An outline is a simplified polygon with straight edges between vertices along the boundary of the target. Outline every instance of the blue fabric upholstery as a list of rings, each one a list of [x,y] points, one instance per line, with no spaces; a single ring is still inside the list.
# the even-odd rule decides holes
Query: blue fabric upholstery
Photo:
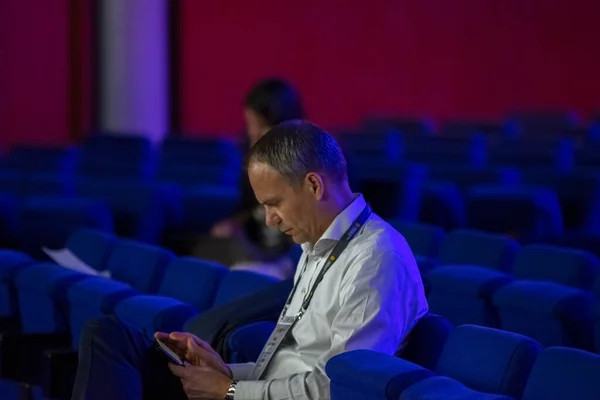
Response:
[[[471,228],[498,233],[509,234],[514,237],[521,238],[536,238],[548,235],[560,235],[563,230],[562,216],[557,194],[551,190],[541,188],[522,186],[479,185],[470,188],[467,194],[467,201],[468,223]]]
[[[19,311],[18,306],[18,297],[14,281],[16,276],[19,271],[34,263],[34,260],[25,254],[14,250],[0,250],[0,317],[17,316]]]
[[[82,145],[82,158],[78,166],[78,174],[82,177],[96,179],[106,179],[139,180],[146,181],[154,176],[157,158],[154,146],[149,139],[140,135],[114,134],[108,132],[103,134],[96,134],[88,137]]]
[[[368,199],[373,209],[378,215],[387,220],[396,218],[408,221],[416,221],[418,217],[421,189],[426,179],[426,169],[421,165],[407,164],[398,167],[380,166],[363,167],[357,175],[355,187]]]
[[[468,229],[451,231],[445,238],[440,254],[439,261],[439,265],[469,265],[494,269],[507,272],[511,270],[516,255],[520,245],[513,239],[503,236]]]
[[[513,271],[515,278],[523,280],[538,280],[547,281],[588,290],[591,289],[595,278],[600,271],[600,260],[590,252],[579,250],[540,244],[536,244],[522,247],[516,259]]]
[[[22,243],[22,249],[33,257],[39,259],[48,259],[41,249],[42,246],[54,249],[64,248],[67,241],[72,232],[81,227],[87,227],[105,231],[112,231],[113,223],[110,211],[101,201],[84,199],[40,196],[30,198],[23,203],[21,211]]]
[[[17,199],[13,194],[7,193],[0,193],[0,246],[5,247],[12,247],[16,245],[20,234],[20,221],[18,217],[18,203]]]
[[[107,268],[111,273],[112,278],[128,284],[143,293],[156,293],[164,276],[166,266],[174,257],[173,253],[165,249],[130,240],[120,240],[115,246],[108,260]]]
[[[15,283],[18,293],[22,332],[27,333],[37,333],[68,332],[68,308],[67,293],[69,288],[74,284],[90,276],[85,275],[52,263],[41,263],[30,266],[19,271],[16,276]]]
[[[465,385],[458,381],[444,376],[435,376],[416,383],[405,390],[401,395],[399,400],[419,400],[423,399],[432,400],[513,400],[513,397],[506,396],[481,392],[469,388]]]
[[[472,389],[486,393],[496,393],[517,398],[521,396],[531,369],[541,349],[540,344],[529,338],[518,334],[472,325],[462,325],[452,331],[447,341],[435,371],[437,375],[442,375],[457,380]]]
[[[446,230],[462,228],[466,225],[466,221],[465,202],[457,186],[451,182],[425,182],[421,189],[421,197],[419,213],[419,221],[439,226]]]
[[[73,232],[68,239],[65,247],[67,248],[82,261],[87,265],[99,271],[105,270],[109,255],[118,239],[111,233],[87,228],[82,228]]]
[[[402,392],[412,385],[433,375],[431,371],[415,364],[386,354],[379,353],[369,350],[354,350],[356,351],[345,352],[331,358],[326,366],[326,372],[331,381],[331,400],[359,399],[380,400],[397,400]]]
[[[165,166],[209,166],[213,167],[232,166],[238,170],[238,174],[241,166],[242,156],[239,146],[235,143],[229,140],[223,139],[196,139],[173,137],[168,137],[163,141],[161,155],[162,157],[161,164]]]
[[[412,136],[405,139],[406,144],[404,150],[404,159],[413,162],[421,162],[431,164],[464,164],[472,166],[483,166],[487,158],[487,138],[482,134],[476,133],[469,137],[427,136]]]
[[[414,223],[398,220],[390,221],[391,225],[402,234],[409,245],[414,255],[423,256],[435,259],[438,257],[442,243],[446,235],[443,229],[437,226],[419,223]]]
[[[140,295],[131,297],[119,303],[115,310],[115,314],[121,319],[147,330],[181,330],[184,324],[190,317],[211,307],[221,282],[228,272],[227,268],[215,263],[191,258],[174,259],[167,267],[164,278],[158,292],[158,296]]]
[[[85,180],[77,183],[78,196],[99,199],[106,203],[112,212],[115,222],[115,232],[122,237],[126,237],[150,243],[157,242],[170,214],[169,187],[154,184],[120,180],[113,181],[103,180]],[[172,195],[177,196],[177,192]]]
[[[430,313],[428,313],[419,320],[406,339],[406,345],[395,354],[397,356],[427,369],[433,370],[437,364],[448,337],[452,329],[450,322],[446,318]]]
[[[593,302],[593,295],[589,292],[565,286],[551,282],[537,281],[516,281],[501,288],[494,294],[493,299],[494,304],[498,310],[502,329],[520,333],[531,337],[537,340],[545,346],[551,346],[562,345],[588,349],[592,348],[592,323],[591,310]]]
[[[38,173],[50,173],[62,175],[73,175],[76,164],[79,160],[81,155],[80,150],[74,147],[60,148],[62,147],[56,147],[21,145],[18,145],[11,148],[4,161],[4,166],[9,169],[18,171],[25,174]]]
[[[12,380],[4,379],[0,379],[0,399],[5,400],[20,400],[24,399],[33,400],[47,400],[43,393],[41,386],[32,386]]]
[[[70,324],[73,348],[77,348],[79,343],[80,334],[84,326],[89,319],[113,313],[116,305],[129,297],[139,294],[139,291],[132,288],[127,284],[110,279],[101,277],[89,277],[71,286],[67,293],[69,304],[69,320]]]
[[[514,168],[501,168],[495,167],[477,168],[467,165],[459,165],[435,164],[429,166],[429,179],[435,181],[447,181],[452,182],[457,185],[463,194],[469,187],[482,184],[491,184],[514,185],[521,183],[521,170]]]
[[[427,278],[430,285],[428,300],[430,311],[445,316],[455,326],[466,324],[473,324],[494,327],[500,327],[497,311],[492,302],[492,296],[499,288],[511,282],[513,278],[503,272],[487,268],[472,266],[454,266],[442,266],[431,271]]]
[[[216,297],[212,306],[216,307],[246,296],[275,283],[280,281],[272,277],[243,270],[232,270],[222,280],[217,292]]]
[[[227,339],[227,343],[231,353],[231,362],[235,363],[256,362],[263,348],[276,325],[275,323],[268,321],[264,321],[247,325],[240,328],[231,333]]]
[[[115,315],[120,319],[138,328],[151,338],[155,331],[167,332],[181,331],[186,321],[199,312],[195,307],[173,298],[162,296],[146,296],[136,296],[125,300],[117,305],[115,309]],[[134,302],[130,301],[135,298]]]
[[[550,400],[574,399],[581,400],[596,400],[600,398],[600,385],[597,380],[600,375],[600,355],[590,353],[576,349],[559,347],[545,349],[538,358],[531,372],[522,400],[535,400],[539,399]]]

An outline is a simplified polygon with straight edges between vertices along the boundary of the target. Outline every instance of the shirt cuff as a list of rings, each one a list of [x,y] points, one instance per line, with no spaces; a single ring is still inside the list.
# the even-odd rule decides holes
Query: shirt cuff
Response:
[[[249,378],[254,369],[256,363],[248,362],[250,363],[245,363],[227,364],[232,373],[232,379],[237,380],[244,380]]]
[[[236,387],[235,400],[262,400],[264,399],[263,395],[267,381],[239,381]]]

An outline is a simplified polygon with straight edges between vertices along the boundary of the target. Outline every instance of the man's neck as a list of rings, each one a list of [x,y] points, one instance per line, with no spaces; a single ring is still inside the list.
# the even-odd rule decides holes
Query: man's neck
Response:
[[[316,233],[314,238],[311,239],[310,243],[313,247],[319,238],[320,238],[333,222],[337,216],[343,212],[355,199],[354,195],[348,185],[344,185],[341,190],[335,190],[328,200],[326,207],[323,208],[319,221],[319,228]]]

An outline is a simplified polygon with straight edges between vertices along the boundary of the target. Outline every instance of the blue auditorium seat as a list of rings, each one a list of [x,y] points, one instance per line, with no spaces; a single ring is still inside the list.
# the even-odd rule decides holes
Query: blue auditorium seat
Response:
[[[407,337],[405,346],[401,348],[396,352],[396,356],[425,368],[432,370],[437,364],[452,329],[451,323],[445,318],[436,314],[428,313],[419,320]]]
[[[73,198],[40,196],[27,199],[22,205],[20,214],[21,218],[22,237],[21,249],[33,257],[43,260],[48,259],[41,249],[42,246],[54,249],[64,248],[67,241],[72,232],[81,227],[87,227],[107,231],[113,231],[113,222],[110,212],[103,202],[97,200]]]
[[[521,172],[518,168],[502,167],[496,167],[490,166],[477,168],[467,165],[444,165],[434,164],[428,166],[428,176],[431,181],[446,181],[454,183],[463,194],[472,186],[484,184],[515,185],[521,183]]]
[[[77,170],[78,176],[86,180],[90,178],[96,180],[100,179],[133,181],[148,181],[153,178],[155,174],[157,158],[156,149],[149,139],[143,136],[132,134],[121,134],[108,132],[89,136],[84,142],[82,148],[82,157]]]
[[[1,379],[0,382],[0,399],[5,400],[47,400],[47,398],[43,395],[41,387],[37,386],[31,386],[27,384],[11,380]]]
[[[521,400],[536,400],[540,399],[549,400],[575,399],[580,400],[596,400],[600,398],[600,385],[598,381],[600,374],[600,355],[590,353],[576,349],[559,347],[545,349],[540,355],[534,365]]]
[[[163,186],[155,184],[120,180],[90,180],[79,181],[77,189],[79,196],[103,200],[111,210],[115,223],[115,232],[122,237],[126,237],[153,244],[157,242],[168,220],[173,202],[169,200],[171,195],[176,198],[181,195],[174,186]]]
[[[420,165],[409,164],[394,167],[377,165],[363,165],[357,172],[352,185],[367,198],[373,209],[378,215],[387,220],[394,219],[400,219],[413,222],[417,221],[422,186],[426,180],[426,168]]]
[[[463,325],[453,330],[450,334],[435,369],[432,371],[405,360],[365,350],[343,353],[331,359],[325,368],[331,380],[332,399],[353,398],[384,399],[444,399],[473,398],[492,399],[519,398],[523,391],[530,371],[541,349],[540,345],[531,339],[517,334],[471,325]],[[497,396],[486,396],[492,394]]]
[[[447,235],[443,245],[438,267],[429,272],[426,278],[429,284],[428,303],[431,311],[447,318],[456,326],[466,323],[495,327],[499,326],[497,313],[492,304],[491,299],[495,291],[513,279],[505,273],[510,271],[519,247],[516,241],[508,237],[470,230],[457,230]]]
[[[156,295],[137,295],[126,299],[117,304],[115,310],[115,315],[121,319],[145,331],[151,336],[157,331],[167,332],[180,331],[187,320],[198,313],[206,310],[212,306],[220,284],[228,272],[227,268],[218,264],[203,260],[186,257],[175,259],[167,266],[164,279]]]
[[[560,138],[557,140],[542,140],[538,138],[533,139],[529,138],[505,138],[496,144],[491,152],[489,161],[492,165],[501,166],[508,166],[531,169],[532,168],[553,168],[560,171],[567,171],[572,169],[574,165],[574,143],[572,139],[568,138]]]
[[[385,163],[396,164],[401,160],[404,147],[402,137],[398,132],[391,130],[386,130],[385,132],[377,133],[350,133],[341,135],[341,144],[348,157],[350,170],[359,169],[366,164],[378,164]]]
[[[466,196],[468,220],[468,227],[489,232],[507,234],[519,239],[527,239],[532,240],[550,235],[560,235],[563,231],[562,215],[559,202],[555,192],[547,189],[525,186],[479,185],[470,188]]]
[[[18,297],[21,320],[21,326],[23,333],[55,333],[68,331],[68,311],[67,290],[71,286],[89,276],[51,263],[38,263],[18,271],[14,282],[18,292]]]
[[[451,182],[430,182],[423,183],[421,190],[421,198],[419,212],[419,221],[425,223],[442,227],[444,230],[449,231],[455,229],[464,228],[466,224],[466,218],[465,201],[457,185]]]
[[[405,136],[426,136],[434,134],[435,130],[435,121],[430,118],[395,117],[387,117],[371,116],[366,118],[361,124],[361,130],[369,134],[382,133],[382,132],[395,131]]]
[[[7,193],[0,193],[0,247],[12,247],[17,245],[20,234],[19,206],[17,198],[13,194]]]
[[[436,265],[440,250],[446,234],[442,228],[436,226],[425,224],[408,222],[400,220],[394,220],[390,222],[392,226],[402,234],[410,247],[415,257],[422,277],[425,277],[432,268]]]
[[[212,306],[215,307],[220,306],[248,295],[256,291],[267,287],[281,280],[269,276],[242,270],[233,270],[226,274],[222,280]]]
[[[556,192],[560,202],[565,228],[570,234],[573,230],[596,234],[600,233],[600,175],[596,170],[587,172],[583,171],[562,172],[551,169],[535,169],[523,171],[523,182],[528,185],[538,185],[552,189]]]
[[[475,167],[483,166],[486,162],[487,156],[487,143],[486,136],[482,134],[475,134],[469,137],[427,136],[414,136],[405,138],[404,156],[404,160],[411,162],[448,165],[457,164],[469,165]]]
[[[56,175],[68,175],[72,177],[74,175],[76,164],[79,160],[80,156],[80,150],[74,147],[52,147],[21,145],[17,145],[12,148],[3,161],[3,167],[10,170],[17,171],[23,174],[33,174],[42,173]]]
[[[118,240],[113,234],[109,232],[86,228],[80,228],[73,232],[68,239],[65,247],[71,251],[75,255],[87,265],[98,271],[102,271],[106,269],[109,256]]]
[[[34,260],[26,254],[12,250],[0,250],[0,317],[13,317],[18,316],[19,312],[18,303],[18,296],[16,292],[16,288],[14,282],[16,276],[19,271],[28,266],[33,264]]]
[[[230,363],[237,363],[256,362],[263,348],[276,325],[275,322],[267,321],[263,321],[244,326],[236,330],[229,335],[227,339],[227,344],[231,352]]]
[[[128,240],[119,240],[114,246],[106,264],[106,268],[111,274],[111,279],[93,276],[70,287],[66,294],[69,305],[69,315],[73,346],[77,346],[80,332],[88,319],[99,316],[113,313],[116,306],[125,299],[138,294],[153,294],[157,292],[164,279],[167,266],[174,257],[171,252],[162,248]]]
[[[530,245],[522,248],[517,258],[513,272],[516,281],[499,289],[493,296],[493,303],[499,313],[501,326],[504,329],[524,334],[534,338],[546,346],[565,345],[588,349],[592,348],[592,324],[591,309],[594,295],[586,291],[592,287],[595,278],[600,270],[600,261],[589,252],[545,245]]]
[[[363,399],[374,400],[398,400],[402,392],[414,384],[433,376],[433,372],[410,362],[389,355],[368,350],[356,350],[345,352],[331,358],[326,366],[326,373],[330,380],[330,388],[331,400]]]
[[[242,158],[241,150],[238,144],[226,139],[194,139],[174,137],[168,137],[163,141],[161,151],[161,168],[166,167],[167,169],[172,166],[189,166],[232,167],[240,171]]]
[[[516,110],[510,112],[506,119],[504,129],[507,134],[515,137],[522,136],[539,137],[556,136],[561,137],[570,129],[576,128],[580,122],[580,118],[576,113],[570,112],[547,110]]]

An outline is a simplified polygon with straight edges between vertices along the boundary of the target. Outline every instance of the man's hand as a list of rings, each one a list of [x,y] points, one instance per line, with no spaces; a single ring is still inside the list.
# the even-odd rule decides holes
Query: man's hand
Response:
[[[168,365],[174,375],[180,378],[184,390],[189,400],[221,400],[225,398],[232,382],[231,378],[212,368],[207,366],[202,366],[190,365],[185,367],[181,367],[173,364]]]
[[[193,366],[199,366],[208,367],[224,375],[229,378],[233,377],[230,369],[217,352],[212,349],[210,345],[194,335],[190,333],[182,332],[174,332],[169,334],[158,332],[155,335],[156,338],[166,343],[171,349],[184,358]]]

